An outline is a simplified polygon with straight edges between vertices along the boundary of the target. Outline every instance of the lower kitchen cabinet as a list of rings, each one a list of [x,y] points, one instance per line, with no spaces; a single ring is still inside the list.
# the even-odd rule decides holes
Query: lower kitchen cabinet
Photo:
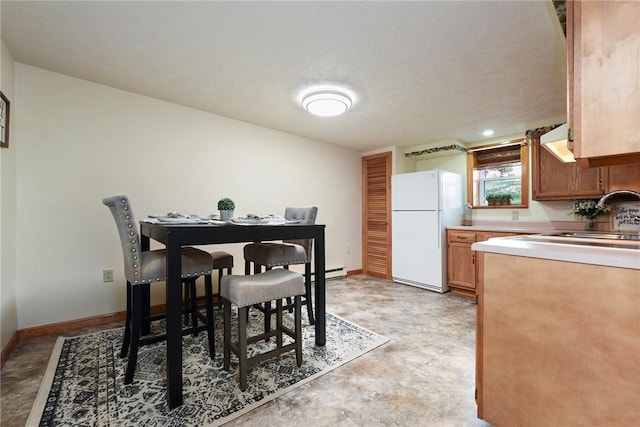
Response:
[[[478,417],[497,426],[640,426],[640,341],[637,334],[640,321],[638,282],[638,270],[478,251],[482,256],[483,271],[478,277],[478,293],[476,347],[476,395]]]
[[[475,253],[471,250],[471,246],[477,239],[476,232],[472,232],[448,230],[448,284],[453,292],[475,294],[476,280]]]
[[[520,234],[518,233],[484,231],[448,230],[447,233],[448,251],[447,256],[448,283],[452,292],[472,297],[475,297],[476,293],[477,278],[481,267],[481,262],[482,253],[477,253],[471,249],[471,245],[475,242],[484,241],[494,237],[505,237]]]

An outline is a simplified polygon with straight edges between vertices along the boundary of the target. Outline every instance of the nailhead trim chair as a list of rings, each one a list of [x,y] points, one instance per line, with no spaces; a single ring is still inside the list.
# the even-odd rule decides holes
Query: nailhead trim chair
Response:
[[[245,275],[250,275],[252,262],[254,266],[254,273],[260,273],[263,265],[268,271],[277,266],[283,266],[286,270],[290,265],[305,264],[305,297],[302,304],[307,306],[307,313],[311,326],[315,323],[312,300],[311,271],[312,239],[305,239],[301,240],[285,240],[281,243],[269,242],[260,242],[244,245]],[[318,208],[314,206],[307,206],[303,207],[286,207],[285,212],[285,220],[301,220],[300,224],[315,224]],[[271,308],[270,302],[263,309],[265,313],[265,328],[270,324],[266,321]],[[290,308],[290,302],[287,307]]]
[[[301,297],[306,292],[302,276],[298,273],[283,269],[277,269],[249,276],[227,275],[222,278],[220,293],[223,300],[224,314],[224,369],[228,370],[230,366],[230,355],[232,351],[239,358],[239,381],[241,390],[245,391],[247,387],[247,372],[249,367],[289,351],[295,349],[297,366],[301,367],[302,361]],[[248,308],[253,305],[276,300],[276,328],[272,331],[265,328],[264,333],[249,337],[247,335],[247,320]],[[262,340],[268,340],[271,336],[276,336],[276,348],[250,357],[247,356],[247,345]],[[282,298],[294,297],[294,327],[293,331],[283,325],[283,309]],[[238,343],[231,341],[231,304],[238,306]],[[283,346],[283,333],[295,339],[292,343]]]
[[[134,218],[133,211],[126,195],[103,198],[103,204],[109,207],[115,221],[119,233],[124,260],[124,268],[126,281],[127,303],[125,332],[120,357],[124,358],[128,355],[128,360],[125,375],[125,385],[132,382],[136,366],[139,346],[148,344],[166,339],[166,334],[141,337],[142,324],[144,320],[157,320],[165,317],[164,315],[152,316],[148,319],[143,319],[142,302],[143,290],[153,282],[166,281],[166,250],[156,250],[142,251],[141,246],[138,225]],[[199,330],[207,330],[210,356],[215,357],[214,327],[213,316],[211,271],[212,263],[211,255],[207,252],[186,246],[182,251],[182,280],[189,286],[195,286],[195,279],[200,276],[205,276],[205,289],[207,302],[205,324]],[[183,335],[195,332],[195,328],[183,329]]]

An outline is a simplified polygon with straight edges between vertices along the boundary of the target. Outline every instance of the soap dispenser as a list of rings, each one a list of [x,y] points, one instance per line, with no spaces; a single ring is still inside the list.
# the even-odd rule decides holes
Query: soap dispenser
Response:
[[[463,214],[462,225],[465,226],[471,226],[472,224],[472,207],[469,203],[465,203],[464,207],[463,208]]]

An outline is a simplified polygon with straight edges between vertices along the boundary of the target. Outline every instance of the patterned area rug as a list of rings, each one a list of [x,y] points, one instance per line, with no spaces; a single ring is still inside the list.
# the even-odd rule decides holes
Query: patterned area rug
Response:
[[[386,343],[388,339],[329,313],[326,317],[327,342],[325,347],[315,347],[315,328],[303,322],[303,363],[301,369],[296,366],[294,352],[288,353],[249,369],[247,390],[243,392],[239,389],[237,359],[232,355],[232,372],[222,369],[222,310],[216,310],[216,356],[214,361],[208,355],[206,333],[200,333],[197,337],[187,336],[183,338],[183,387],[184,405],[169,411],[166,400],[166,347],[163,342],[141,347],[133,384],[123,385],[126,360],[118,357],[124,329],[120,328],[77,337],[60,337],[55,345],[48,368],[28,421],[27,426],[81,425],[87,426],[217,426],[229,421]],[[251,335],[258,333],[263,323],[262,313],[252,309],[249,325]],[[275,345],[272,338],[270,343],[261,343],[249,348],[254,352]],[[162,321],[154,329],[163,330]]]

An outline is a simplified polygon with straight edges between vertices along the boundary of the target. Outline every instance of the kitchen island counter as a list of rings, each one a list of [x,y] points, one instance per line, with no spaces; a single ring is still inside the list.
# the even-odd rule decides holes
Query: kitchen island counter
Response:
[[[478,416],[495,425],[537,426],[542,425],[608,425],[623,426],[640,425],[640,332],[640,249],[638,240],[622,247],[609,247],[589,241],[558,243],[548,236],[518,236],[492,239],[472,244],[472,248],[482,253],[477,291],[476,376]]]
[[[567,239],[563,241],[550,239],[543,236],[514,236],[512,237],[496,238],[481,242],[473,243],[472,249],[478,251],[492,253],[571,262],[575,263],[607,266],[640,270],[640,241],[610,242],[595,242],[590,239]]]

